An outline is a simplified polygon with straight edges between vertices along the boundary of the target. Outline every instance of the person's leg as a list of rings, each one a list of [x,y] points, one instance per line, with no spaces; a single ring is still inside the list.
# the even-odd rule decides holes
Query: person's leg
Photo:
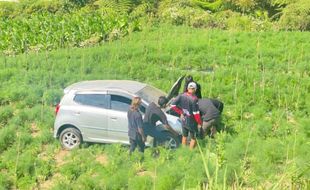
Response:
[[[190,144],[190,149],[194,149],[196,145],[196,140],[197,142],[196,138],[198,133],[198,129],[196,124],[193,124],[191,129],[190,132],[189,130],[191,139]]]
[[[194,131],[190,131],[190,135],[191,139],[190,144],[190,149],[194,149],[196,145],[196,136],[195,138],[196,135]]]
[[[202,125],[204,136],[203,134],[204,137],[208,134],[210,133],[208,132],[213,133],[209,131],[213,130],[212,129],[212,126],[214,122],[214,119],[212,119],[208,121],[203,121],[203,127]]]
[[[137,139],[137,143],[139,151],[140,152],[142,152],[143,153],[145,148],[145,144],[142,140],[142,138],[139,134],[139,137]]]
[[[129,154],[132,154],[132,151],[133,153],[137,145],[136,141],[130,138],[130,149]]]
[[[156,139],[157,140],[161,141],[165,140],[166,137],[163,132],[162,132],[155,127],[157,126],[150,126],[149,128],[148,126],[147,132],[146,134]]]
[[[213,122],[211,124],[211,131],[210,136],[213,137],[216,135],[217,131],[217,126],[219,125],[220,119],[218,118],[213,119]]]
[[[182,145],[186,146],[187,144],[187,139],[189,131],[186,127],[183,126],[182,129]]]
[[[150,124],[146,123],[144,123],[143,126],[143,131],[146,137],[147,136],[152,136],[151,133],[152,126]]]

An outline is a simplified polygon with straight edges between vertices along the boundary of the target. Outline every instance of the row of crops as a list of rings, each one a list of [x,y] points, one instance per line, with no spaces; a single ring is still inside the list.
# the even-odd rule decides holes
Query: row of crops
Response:
[[[250,0],[218,0],[214,1],[202,0],[182,0],[178,1],[164,0],[155,1],[139,0],[56,0],[52,1],[42,0],[38,1],[30,0],[21,0],[17,2],[0,2],[0,53],[7,55],[14,55],[27,52],[36,52],[61,48],[94,46],[106,42],[121,38],[131,32],[141,30],[147,25],[156,25],[159,23],[167,23],[175,25],[186,25],[198,28],[204,28],[245,31],[266,31],[295,30],[308,31],[310,25],[308,13],[310,9],[310,3],[306,0],[287,0],[283,1],[275,0],[266,1]]]
[[[181,189],[199,188],[222,189],[230,188],[279,189],[309,189],[309,167],[310,162],[309,147],[310,74],[309,62],[310,58],[309,33],[293,32],[260,32],[254,33],[196,29],[185,27],[176,27],[161,25],[132,34],[120,40],[104,44],[100,47],[77,49],[67,48],[55,51],[25,54],[12,57],[0,56],[0,187],[7,189]],[[77,81],[97,79],[129,79],[148,83],[167,92],[176,79],[182,74],[191,74],[202,86],[203,97],[217,97],[225,103],[225,109],[223,115],[223,131],[214,139],[207,139],[199,141],[200,148],[193,151],[183,148],[173,151],[162,149],[147,148],[143,158],[137,153],[128,158],[128,147],[119,145],[93,145],[83,144],[82,148],[71,152],[63,152],[58,142],[52,136],[54,117],[54,105],[61,98],[63,88]]]
[[[0,33],[0,48],[5,54],[10,55],[32,51],[37,52],[41,50],[50,50],[59,48],[78,47],[84,47],[98,44],[102,42],[117,39],[127,34],[131,31],[138,29],[133,24],[129,24],[128,18],[124,17],[110,17],[97,12],[80,13],[60,15],[56,15],[48,13],[42,14],[34,14],[28,19],[21,18],[9,19],[4,19],[0,20],[0,24],[1,28]]]

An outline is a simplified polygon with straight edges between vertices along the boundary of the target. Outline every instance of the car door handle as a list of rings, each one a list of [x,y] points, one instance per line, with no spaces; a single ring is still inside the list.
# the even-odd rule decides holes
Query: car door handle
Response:
[[[75,115],[80,115],[80,112],[75,112]]]
[[[117,119],[117,117],[110,117],[111,120],[116,121]]]

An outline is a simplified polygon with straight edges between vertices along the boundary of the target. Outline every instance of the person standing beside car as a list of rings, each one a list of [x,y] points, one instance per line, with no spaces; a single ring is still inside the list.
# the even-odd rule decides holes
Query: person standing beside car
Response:
[[[164,140],[166,138],[165,137],[161,131],[156,130],[156,122],[160,121],[168,131],[170,131],[173,135],[177,137],[178,133],[172,129],[172,128],[168,123],[167,117],[165,113],[160,109],[165,109],[168,102],[167,98],[164,96],[160,96],[158,100],[158,104],[157,106],[154,102],[150,103],[146,109],[143,121],[144,131],[144,132],[146,136],[148,135],[153,137],[156,139],[160,140]]]
[[[130,154],[133,152],[138,145],[139,152],[144,152],[146,138],[143,131],[143,123],[142,116],[138,109],[141,103],[141,98],[139,97],[134,97],[132,100],[130,108],[127,113],[128,123],[128,133],[130,145]]]
[[[202,137],[203,139],[208,132],[210,136],[210,137],[214,137],[217,131],[217,128],[220,122],[220,116],[223,110],[224,105],[223,104],[221,101],[215,99],[211,99],[205,98],[207,99],[200,99],[198,100],[198,104],[199,110],[202,116],[203,121],[202,128]]]
[[[196,137],[198,133],[198,129],[200,130],[202,122],[201,119],[199,112],[198,103],[198,99],[195,95],[195,90],[196,92],[197,87],[196,83],[192,82],[191,81],[188,85],[187,92],[184,93],[176,97],[173,101],[171,105],[171,109],[172,109],[180,115],[180,118],[182,122],[182,144],[185,145],[187,144],[187,138],[189,134],[191,138],[190,145],[191,150],[195,147],[196,143]]]

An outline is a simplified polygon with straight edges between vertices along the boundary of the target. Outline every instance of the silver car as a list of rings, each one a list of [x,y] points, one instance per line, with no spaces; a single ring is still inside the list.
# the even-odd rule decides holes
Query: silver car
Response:
[[[169,100],[178,93],[182,81],[184,77],[180,77],[173,87],[168,96],[160,90],[149,85],[135,81],[123,80],[100,80],[79,82],[71,85],[64,89],[64,95],[60,102],[56,107],[56,117],[54,125],[54,137],[59,139],[64,148],[70,150],[79,146],[81,142],[110,143],[118,143],[129,144],[128,129],[127,112],[131,103],[131,99],[135,96],[142,97],[142,104],[139,111],[143,114],[147,106],[152,102],[157,102],[160,96],[166,96]],[[159,121],[157,128],[167,137],[165,142],[159,142],[152,138],[148,137],[146,144],[149,146],[155,146],[160,143],[170,148],[176,148],[179,144],[179,137],[176,137],[166,130]],[[165,110],[169,124],[174,130],[181,134],[182,127],[179,118],[171,114],[169,110]]]

